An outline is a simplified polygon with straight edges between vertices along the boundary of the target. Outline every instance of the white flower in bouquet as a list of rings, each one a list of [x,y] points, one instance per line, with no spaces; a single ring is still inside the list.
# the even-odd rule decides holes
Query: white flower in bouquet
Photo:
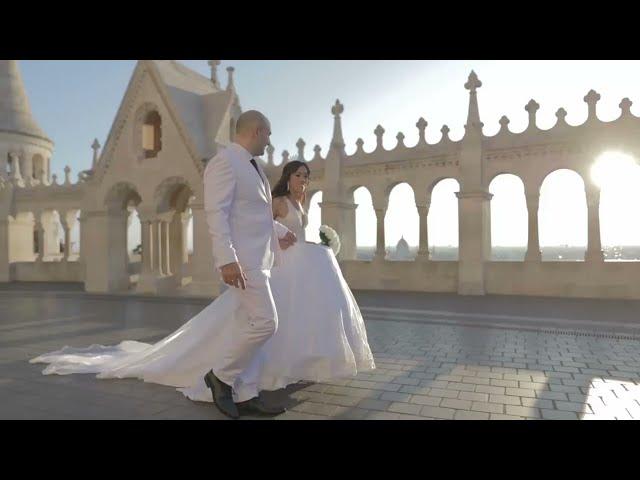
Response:
[[[319,230],[320,230],[320,235],[321,243],[326,246],[330,247],[333,251],[335,255],[338,255],[341,245],[339,236],[335,230],[330,227],[326,225],[322,225]]]

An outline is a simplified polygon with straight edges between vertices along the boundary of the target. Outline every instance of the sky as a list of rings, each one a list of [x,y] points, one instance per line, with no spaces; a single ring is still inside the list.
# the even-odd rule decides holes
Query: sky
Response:
[[[510,131],[522,132],[529,119],[524,107],[531,98],[539,102],[538,126],[546,130],[554,125],[557,108],[563,107],[567,112],[566,121],[574,126],[585,121],[588,110],[583,98],[591,88],[601,94],[597,116],[608,122],[619,116],[621,98],[628,97],[634,102],[631,112],[640,117],[640,61],[441,61],[279,61],[223,60],[219,70],[220,83],[226,85],[226,66],[235,66],[234,79],[243,110],[258,109],[270,116],[277,162],[283,150],[295,153],[298,137],[305,140],[309,158],[316,143],[327,151],[333,128],[331,108],[337,98],[344,104],[343,129],[348,154],[356,150],[355,142],[361,136],[366,152],[375,148],[374,130],[379,123],[385,128],[384,147],[395,147],[397,133],[403,131],[408,146],[416,144],[418,133],[415,123],[421,116],[427,120],[426,140],[432,144],[439,140],[441,127],[447,123],[453,140],[462,138],[468,107],[468,92],[463,87],[472,69],[483,83],[477,93],[485,135],[497,134],[501,115],[510,118]],[[95,138],[104,143],[135,66],[136,60],[108,61],[79,61],[34,60],[19,62],[33,112],[43,130],[56,142],[51,171],[62,178],[65,164],[71,166],[74,179],[78,172],[90,166],[92,155],[91,144]],[[581,181],[569,172],[559,171],[545,183],[540,212],[540,245],[586,245],[586,209]],[[518,178],[497,178],[491,186],[494,244],[511,246],[526,245],[526,207]],[[430,241],[437,245],[457,245],[457,183],[452,179],[440,183],[434,193],[429,217]],[[385,220],[387,245],[395,245],[402,236],[412,245],[418,244],[418,226],[413,193],[406,185],[400,185],[392,193],[389,210]],[[602,194],[602,216],[612,214],[601,220],[604,244],[640,244],[640,232],[620,215],[620,200],[635,199],[633,192],[611,188]],[[358,236],[359,245],[373,245],[375,241],[375,223],[367,190],[356,192]],[[179,60],[207,77],[210,71],[206,60]],[[310,236],[315,238],[319,222],[317,198],[312,202]]]

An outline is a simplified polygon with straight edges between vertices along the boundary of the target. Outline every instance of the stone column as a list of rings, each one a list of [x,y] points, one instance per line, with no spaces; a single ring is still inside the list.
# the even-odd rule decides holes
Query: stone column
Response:
[[[328,196],[323,193],[323,201],[319,205],[321,209],[321,223],[335,229],[340,238],[341,245],[341,249],[338,256],[339,260],[353,260],[357,258],[356,250],[355,213],[357,205],[353,203],[335,202],[325,200]]]
[[[10,175],[7,171],[8,167],[8,156],[9,154],[7,149],[5,148],[0,148],[0,178],[8,179]]]
[[[157,277],[163,276],[163,269],[162,246],[162,234],[161,221],[157,219],[152,222],[152,230],[154,250],[154,254],[153,263],[154,263],[153,274]]]
[[[45,231],[42,218],[44,213],[38,212],[34,213],[35,230],[38,236],[37,240],[38,242],[38,253],[36,259],[37,262],[42,262],[44,258],[45,246]]]
[[[68,220],[68,212],[64,212],[60,214],[60,220],[62,227],[64,231],[65,245],[63,259],[64,262],[68,262],[71,254],[71,226]]]
[[[24,168],[22,172],[23,178],[27,186],[34,185],[33,178],[33,160],[31,154],[25,154],[23,162]]]
[[[171,260],[170,247],[171,244],[170,239],[170,223],[167,219],[162,219],[159,223],[159,230],[161,242],[161,260],[162,272],[163,276],[171,276],[172,274],[170,266],[170,258]]]
[[[602,248],[599,215],[600,189],[589,183],[585,188],[588,212],[588,239],[587,250],[585,254],[585,262],[599,263],[604,262],[604,254]]]
[[[140,219],[141,225],[141,238],[142,258],[141,273],[144,275],[151,275],[154,269],[154,255],[153,232],[152,221],[149,219]]]
[[[539,241],[538,216],[539,205],[539,193],[526,194],[526,199],[528,214],[528,244],[524,262],[532,262],[537,263],[541,262],[541,253]]]
[[[386,256],[385,241],[385,218],[387,207],[377,207],[373,206],[375,211],[377,220],[377,240],[376,245],[375,260],[384,260]]]
[[[191,273],[192,281],[185,289],[186,293],[193,295],[210,297],[220,295],[222,284],[220,275],[214,266],[211,239],[204,209],[204,205],[200,203],[190,205],[193,215],[194,241],[194,251],[192,259]]]
[[[485,274],[484,263],[490,260],[491,249],[490,224],[490,201],[493,195],[483,190],[474,192],[460,192],[456,194],[459,200],[459,250],[458,273],[458,293],[462,295],[485,295]]]
[[[11,280],[10,276],[9,241],[9,222],[7,216],[3,215],[0,219],[0,282],[8,282]]]
[[[180,215],[180,217],[182,224],[182,244],[181,248],[182,252],[182,263],[187,264],[189,260],[188,241],[189,223],[193,217],[192,213],[185,212]]]
[[[160,273],[161,268],[160,263],[160,238],[158,234],[158,221],[152,213],[148,213],[138,210],[141,226],[142,261],[141,270],[136,290],[142,293],[156,293],[157,289],[157,279]]]
[[[430,198],[425,205],[416,205],[419,215],[419,241],[418,260],[429,261],[429,251],[428,228],[428,215],[430,208]]]

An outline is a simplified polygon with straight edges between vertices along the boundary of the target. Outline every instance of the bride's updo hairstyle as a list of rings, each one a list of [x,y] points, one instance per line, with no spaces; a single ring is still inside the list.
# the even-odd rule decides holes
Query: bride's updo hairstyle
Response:
[[[310,174],[310,170],[308,166],[305,162],[299,161],[298,160],[289,162],[284,166],[282,175],[272,190],[272,198],[287,196],[289,192],[289,183],[290,177],[298,171],[301,167],[305,167],[309,176]]]

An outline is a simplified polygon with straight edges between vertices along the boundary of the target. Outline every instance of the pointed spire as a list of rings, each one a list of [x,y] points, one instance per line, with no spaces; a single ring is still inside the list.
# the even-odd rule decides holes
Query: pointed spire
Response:
[[[93,150],[93,152],[92,169],[95,169],[96,165],[97,165],[99,153],[98,153],[101,146],[97,139],[96,137],[91,147]]]
[[[597,120],[596,106],[601,97],[596,91],[592,89],[588,93],[584,98],[585,103],[587,103],[588,107],[588,121]]]
[[[296,145],[298,152],[297,156],[298,156],[297,160],[300,161],[304,161],[305,159],[304,155],[304,151],[306,144],[302,138],[300,138],[296,144]]]
[[[233,75],[235,70],[235,68],[231,66],[227,68],[228,76],[227,90],[235,90],[234,79]]]
[[[317,160],[321,159],[321,149],[320,145],[315,145],[314,148],[314,156],[312,160]]]
[[[482,131],[483,124],[480,120],[480,117],[477,99],[477,89],[481,87],[482,83],[478,78],[475,72],[472,70],[471,74],[469,75],[468,80],[464,85],[465,89],[469,90],[470,94],[469,106],[467,122],[465,126],[467,133],[471,130]]]
[[[555,115],[557,117],[557,121],[556,125],[566,125],[566,119],[567,113],[565,109],[561,107],[557,111]]]
[[[536,118],[537,112],[540,107],[538,103],[535,100],[531,99],[525,107],[525,111],[527,111],[529,119],[528,120],[528,129],[532,129],[536,128]]]
[[[499,121],[499,123],[501,127],[499,133],[504,133],[509,132],[509,130],[508,126],[510,122],[510,121],[507,116],[502,116]]]
[[[221,64],[221,60],[210,60],[209,59],[208,64],[209,65],[211,70],[210,77],[213,84],[216,88],[220,89],[220,84],[218,79],[217,70],[218,66]]]
[[[631,115],[631,110],[630,110],[633,103],[630,99],[625,97],[621,102],[618,107],[621,109],[621,115],[622,117],[626,117]]]
[[[344,106],[337,99],[334,105],[331,110],[331,111],[334,116],[334,124],[333,135],[331,143],[331,148],[344,149],[345,144],[342,132],[341,121],[341,115],[344,111]]]
[[[23,81],[16,60],[0,60],[0,131],[8,131],[20,134],[38,137],[49,140],[44,132],[37,124],[32,114]]]
[[[268,160],[268,164],[271,165],[275,164],[274,163],[274,155],[275,149],[272,144],[269,144],[267,147]]]
[[[425,132],[427,125],[428,127],[428,122],[422,117],[421,117],[416,124],[417,129],[418,127],[419,133],[419,137],[418,144],[424,144],[426,143]]]

